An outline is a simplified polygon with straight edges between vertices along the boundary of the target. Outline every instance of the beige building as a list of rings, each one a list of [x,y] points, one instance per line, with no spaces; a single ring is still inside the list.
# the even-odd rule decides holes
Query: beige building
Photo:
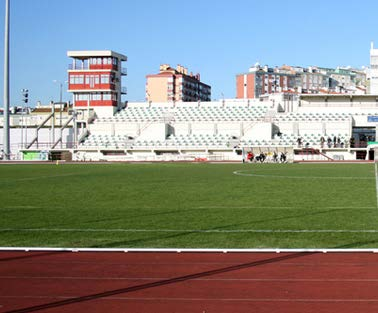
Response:
[[[186,102],[203,101],[211,101],[211,88],[209,85],[205,84],[200,81],[200,74],[193,75],[193,73],[188,74],[188,69],[179,65],[175,69],[166,64],[160,65],[160,72],[157,74],[146,75],[146,100],[150,102],[169,102],[182,101]]]

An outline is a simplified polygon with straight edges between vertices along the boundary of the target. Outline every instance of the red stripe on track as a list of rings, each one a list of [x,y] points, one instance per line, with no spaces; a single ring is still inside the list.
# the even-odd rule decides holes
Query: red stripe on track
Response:
[[[198,312],[202,313],[219,312],[262,312],[302,313],[315,312],[372,312],[378,310],[378,255],[371,253],[229,253],[123,253],[81,252],[77,253],[65,252],[0,252],[0,312],[108,312]]]

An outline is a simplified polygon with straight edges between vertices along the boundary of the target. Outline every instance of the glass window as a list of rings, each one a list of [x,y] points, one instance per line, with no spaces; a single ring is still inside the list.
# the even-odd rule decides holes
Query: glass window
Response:
[[[95,75],[94,77],[95,79],[95,84],[99,84],[99,75]]]
[[[101,83],[104,84],[109,84],[109,75],[104,74],[102,75],[101,76]]]
[[[86,76],[85,77],[85,84],[89,84],[90,78],[89,80],[89,75],[88,75]]]
[[[101,94],[95,93],[97,94],[93,94],[92,96],[92,100],[101,100]]]

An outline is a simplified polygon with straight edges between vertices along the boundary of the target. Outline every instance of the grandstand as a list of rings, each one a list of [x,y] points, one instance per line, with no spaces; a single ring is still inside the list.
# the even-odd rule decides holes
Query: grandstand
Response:
[[[378,106],[377,97],[373,95],[303,95],[299,97],[286,94],[278,94],[256,99],[230,99],[208,102],[171,102],[167,103],[131,102],[121,108],[113,115],[101,115],[101,111],[91,111],[68,108],[63,117],[65,124],[49,123],[45,117],[35,112],[20,119],[12,118],[14,125],[12,129],[13,151],[16,159],[23,159],[27,151],[38,151],[42,149],[58,156],[69,153],[73,160],[144,161],[206,160],[213,161],[242,161],[246,152],[251,151],[256,155],[262,153],[286,152],[288,161],[314,160],[318,161],[341,160],[373,160],[376,137],[376,123],[373,117],[378,116]],[[26,118],[28,126],[28,141],[17,142],[22,135],[22,125]],[[16,121],[22,121],[18,127]],[[47,118],[55,118],[50,114]],[[63,138],[60,143],[56,141]]]
[[[113,116],[97,117],[93,123],[88,125],[88,135],[77,149],[77,161],[84,154],[88,160],[191,160],[198,158],[212,160],[242,161],[243,156],[242,150],[256,153],[287,152],[289,161],[302,160],[352,160],[373,158],[373,146],[368,143],[375,143],[375,124],[368,121],[368,116],[378,115],[378,107],[374,96],[325,95],[303,95],[297,99],[282,94],[259,99],[231,100],[209,102],[181,103],[164,103],[132,102]]]

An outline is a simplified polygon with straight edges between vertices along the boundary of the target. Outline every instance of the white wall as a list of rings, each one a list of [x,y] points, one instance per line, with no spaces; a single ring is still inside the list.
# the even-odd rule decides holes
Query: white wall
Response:
[[[165,140],[168,133],[168,124],[162,123],[152,123],[145,127],[145,129],[141,129],[141,133],[139,137],[138,136],[138,140],[158,140],[163,141]]]
[[[29,143],[35,138],[36,134],[36,128],[29,128],[25,129],[17,128],[10,128],[10,147],[12,158],[18,158],[18,153],[20,148],[25,147],[25,142]],[[39,137],[39,148],[44,149],[50,147],[53,143],[53,134],[55,133],[55,142],[60,136],[60,129],[55,128],[54,133],[52,132],[50,128],[41,128],[38,133]],[[65,148],[68,143],[70,146],[74,139],[73,132],[73,128],[68,128],[63,131],[63,147]],[[3,132],[3,128],[0,128],[0,141],[1,149],[3,146],[3,141],[4,137]],[[33,145],[32,149],[36,149],[36,145]],[[57,148],[61,147],[59,143]]]
[[[246,139],[259,140],[271,140],[272,138],[272,124],[270,123],[264,123],[260,122],[253,125],[248,129],[244,129],[244,135],[243,139],[248,140]]]

